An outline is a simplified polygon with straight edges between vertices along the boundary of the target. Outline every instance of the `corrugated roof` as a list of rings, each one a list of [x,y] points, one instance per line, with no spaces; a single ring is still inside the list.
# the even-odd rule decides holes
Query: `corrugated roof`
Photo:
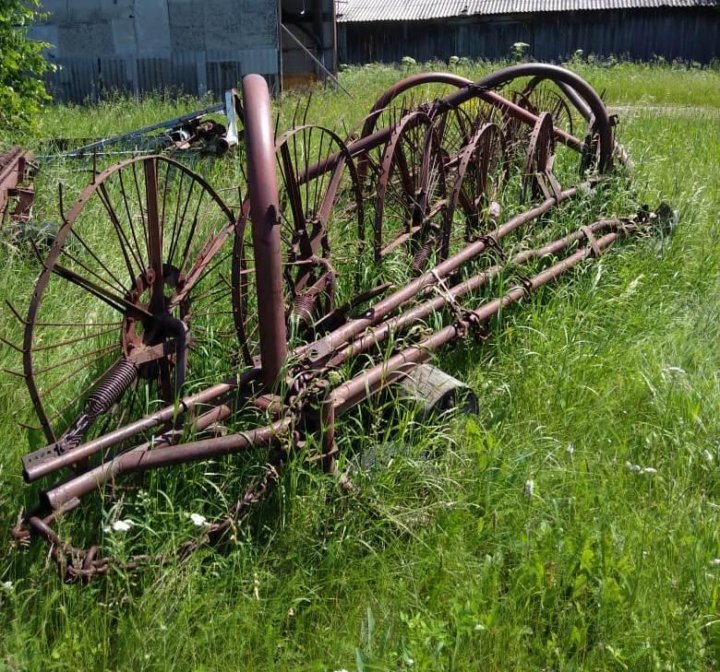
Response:
[[[720,0],[340,0],[337,5],[337,22],[416,21],[463,16],[512,14],[538,12],[583,11],[640,8],[720,6]]]

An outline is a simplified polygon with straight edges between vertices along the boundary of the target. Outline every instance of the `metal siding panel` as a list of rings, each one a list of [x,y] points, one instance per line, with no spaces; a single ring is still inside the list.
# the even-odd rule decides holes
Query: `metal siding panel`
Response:
[[[603,56],[627,54],[630,58],[647,59],[657,55],[670,60],[674,58],[707,62],[717,55],[717,45],[720,41],[720,14],[713,9],[696,8],[689,11],[666,9],[655,11],[613,10],[602,14],[602,20],[590,13],[546,13],[523,17],[516,15],[519,20],[468,18],[462,21],[446,22],[422,22],[345,24],[342,29],[345,35],[345,61],[349,63],[365,63],[370,61],[397,62],[407,54],[419,60],[447,59],[452,55],[488,58],[506,57],[513,42],[522,41],[531,43],[534,57],[544,60],[557,60],[571,55],[577,49]]]
[[[586,11],[610,9],[662,8],[685,7],[701,7],[720,6],[720,0],[416,0],[412,2],[405,0],[346,0],[337,16],[338,23],[354,23],[378,21],[424,21],[443,18],[478,15],[485,16],[541,12]]]

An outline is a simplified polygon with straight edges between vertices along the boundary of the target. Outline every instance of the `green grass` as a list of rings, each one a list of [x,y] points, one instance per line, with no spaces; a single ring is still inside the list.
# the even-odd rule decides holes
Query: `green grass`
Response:
[[[204,550],[182,563],[133,575],[116,574],[85,587],[61,585],[40,543],[21,553],[9,547],[9,531],[21,503],[32,501],[20,479],[19,459],[28,445],[12,414],[26,394],[15,378],[0,378],[0,535],[0,670],[116,669],[369,670],[714,670],[720,663],[720,477],[720,326],[720,173],[720,72],[620,64],[609,68],[575,64],[612,105],[633,107],[622,115],[619,135],[635,162],[638,199],[653,206],[666,199],[680,214],[679,225],[670,239],[644,238],[626,243],[494,322],[488,343],[463,346],[437,358],[444,368],[473,386],[482,401],[478,419],[418,426],[401,408],[388,423],[379,400],[342,422],[340,470],[349,470],[357,491],[345,492],[336,479],[295,460],[279,488],[220,551]],[[106,548],[121,554],[138,542],[167,550],[194,533],[187,514],[219,515],[237,492],[249,465],[223,460],[146,477],[141,489],[93,516],[88,507],[69,516],[62,529],[75,538],[101,538]],[[136,107],[121,100],[100,108],[49,108],[40,125],[50,136],[83,136],[139,126],[201,105],[150,98]],[[312,98],[309,119],[354,125],[375,96],[403,73],[378,66],[344,72],[342,81],[359,98],[350,106],[344,94],[319,91]],[[38,271],[21,245],[1,248],[0,295],[25,306]],[[69,182],[68,201],[86,177],[71,173],[74,163],[44,169],[36,214],[42,221],[57,222],[55,184]],[[392,456],[367,473],[353,467],[359,453],[377,444],[392,446]],[[137,521],[132,535],[101,535],[98,522],[116,515]],[[586,212],[580,206],[557,215],[556,227],[575,227]],[[609,202],[593,206],[611,215],[627,197],[614,191]],[[282,121],[292,118],[297,96],[288,95],[282,103]],[[221,181],[227,164],[201,167]],[[17,368],[16,354],[3,350],[2,365]],[[491,66],[463,66],[474,77]]]

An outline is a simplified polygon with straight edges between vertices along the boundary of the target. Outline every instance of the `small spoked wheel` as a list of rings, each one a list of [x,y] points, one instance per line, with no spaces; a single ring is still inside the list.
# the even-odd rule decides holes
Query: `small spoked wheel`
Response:
[[[485,226],[493,214],[489,209],[499,201],[500,195],[508,176],[508,160],[502,130],[496,124],[488,123],[478,129],[459,156],[458,165],[450,199],[450,209],[449,226],[444,239],[445,255],[450,254],[457,246],[467,242],[484,233]],[[452,222],[456,218],[461,218],[462,224],[458,227]]]
[[[441,238],[446,222],[448,201],[445,168],[445,158],[436,129],[431,118],[421,112],[414,112],[405,116],[395,128],[386,146],[375,196],[374,226],[374,252],[376,261],[380,261],[398,250],[404,250],[412,257],[414,270],[419,271],[426,266],[431,256],[440,253]]]
[[[337,134],[321,126],[305,125],[286,132],[276,142],[276,159],[279,193],[279,218],[286,317],[288,332],[296,325],[302,333],[310,330],[334,309],[338,301],[346,300],[357,286],[364,244],[364,223],[362,200],[357,172],[347,147]],[[243,354],[248,364],[255,362],[259,349],[259,332],[253,243],[246,205],[240,220],[235,245],[233,268],[233,299],[238,332],[243,334],[241,339]],[[309,172],[314,164],[326,169]],[[329,157],[334,157],[332,165],[326,165]]]

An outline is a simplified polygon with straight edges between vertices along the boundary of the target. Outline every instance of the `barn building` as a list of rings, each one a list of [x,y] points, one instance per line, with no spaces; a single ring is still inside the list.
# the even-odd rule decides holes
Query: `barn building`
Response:
[[[423,62],[434,59],[448,60],[452,56],[495,59],[509,56],[513,44],[522,42],[530,45],[530,53],[538,60],[558,60],[581,50],[587,54],[645,60],[660,57],[706,63],[720,57],[720,0],[339,0],[337,13],[340,59],[346,63],[397,62],[407,55]]]
[[[117,90],[134,93],[167,88],[198,95],[211,91],[217,95],[227,88],[236,87],[243,74],[254,72],[265,75],[275,90],[325,77],[337,71],[335,0],[42,0],[42,8],[48,17],[33,28],[32,37],[52,44],[46,56],[60,67],[49,78],[48,85],[56,99],[79,101],[98,98],[106,91]]]

